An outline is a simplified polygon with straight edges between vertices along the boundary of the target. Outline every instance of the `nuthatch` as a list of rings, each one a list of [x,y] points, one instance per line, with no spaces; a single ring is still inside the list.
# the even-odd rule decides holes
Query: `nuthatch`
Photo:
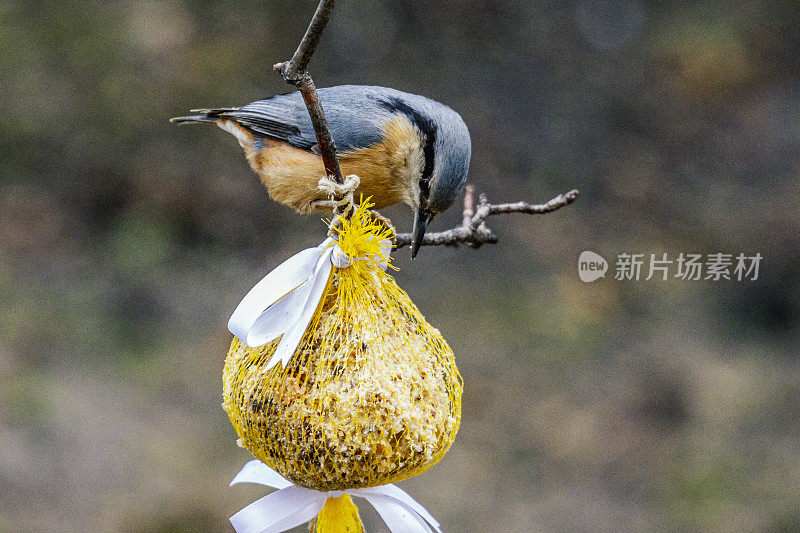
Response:
[[[467,176],[471,150],[470,134],[460,115],[448,107],[425,97],[377,86],[346,85],[319,89],[318,93],[338,152],[342,175],[358,175],[361,183],[355,193],[371,197],[377,209],[402,202],[415,210],[412,250],[412,258],[417,254],[428,224],[433,216],[446,210],[461,192]],[[272,198],[302,213],[325,208],[327,197],[318,187],[319,178],[325,174],[313,126],[299,91],[254,102],[239,108],[193,109],[193,115],[173,118],[172,122],[213,122],[236,137],[242,147],[251,166],[266,186]]]

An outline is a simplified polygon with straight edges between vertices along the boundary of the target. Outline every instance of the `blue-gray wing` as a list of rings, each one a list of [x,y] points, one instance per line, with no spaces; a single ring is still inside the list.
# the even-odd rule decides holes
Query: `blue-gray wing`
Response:
[[[391,89],[380,87],[348,85],[319,89],[318,93],[335,143],[339,150],[348,151],[373,145],[381,141],[384,123],[397,111],[385,102],[406,94]],[[307,110],[299,92],[293,92],[250,103],[236,110],[227,110],[219,116],[232,118],[250,130],[268,137],[284,141],[293,146],[305,150],[314,150],[317,143],[316,136]]]

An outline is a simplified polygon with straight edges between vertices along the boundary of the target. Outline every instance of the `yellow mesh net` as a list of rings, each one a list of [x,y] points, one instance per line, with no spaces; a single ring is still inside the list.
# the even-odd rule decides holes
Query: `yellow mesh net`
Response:
[[[324,491],[373,486],[394,482],[422,473],[441,459],[453,441],[460,423],[462,383],[452,351],[438,330],[429,325],[405,292],[377,263],[390,260],[380,252],[380,240],[393,237],[390,229],[368,212],[369,203],[363,202],[348,220],[342,220],[337,243],[345,254],[355,259],[348,268],[333,268],[320,303],[296,351],[286,366],[266,367],[281,338],[254,349],[234,337],[224,367],[224,406],[240,439],[239,444],[298,486]]]
[[[337,498],[328,498],[324,506],[317,517],[314,526],[313,533],[364,533],[363,525],[357,507],[353,502],[349,495],[345,494]]]

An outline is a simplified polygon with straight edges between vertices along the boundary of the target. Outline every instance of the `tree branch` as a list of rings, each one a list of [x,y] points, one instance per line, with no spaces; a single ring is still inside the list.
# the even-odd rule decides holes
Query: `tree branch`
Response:
[[[310,116],[316,134],[318,147],[323,160],[327,176],[340,185],[344,183],[336,152],[336,148],[316,88],[307,68],[329,20],[336,0],[321,0],[305,34],[292,58],[288,61],[275,64],[274,69],[279,71],[286,82],[298,88],[302,95]],[[499,240],[486,225],[486,220],[489,216],[508,213],[543,214],[551,212],[571,203],[579,196],[577,190],[562,194],[543,204],[530,204],[523,202],[500,204],[489,204],[485,196],[481,194],[477,210],[474,206],[474,188],[469,184],[465,190],[462,224],[458,227],[442,232],[426,234],[421,245],[456,245],[463,243],[475,248],[485,243],[495,243]],[[397,249],[412,243],[412,234],[398,234],[396,238]]]
[[[327,176],[338,184],[342,184],[343,180],[336,152],[336,147],[329,128],[316,88],[307,68],[309,62],[323,33],[335,4],[335,0],[321,0],[308,28],[295,53],[289,61],[275,64],[273,68],[279,72],[286,82],[298,88],[302,95],[307,108],[316,134],[318,147],[322,157]]]
[[[489,204],[484,194],[480,196],[478,208],[474,208],[474,189],[472,185],[467,185],[465,189],[462,225],[446,231],[425,234],[422,245],[441,245],[456,246],[463,243],[471,247],[476,248],[486,243],[495,243],[499,241],[496,236],[486,225],[486,219],[490,216],[509,213],[544,214],[555,211],[575,201],[579,194],[576,189],[560,195],[543,204],[531,204],[522,202],[499,204]],[[411,244],[414,235],[408,233],[396,235],[396,248],[401,248]]]

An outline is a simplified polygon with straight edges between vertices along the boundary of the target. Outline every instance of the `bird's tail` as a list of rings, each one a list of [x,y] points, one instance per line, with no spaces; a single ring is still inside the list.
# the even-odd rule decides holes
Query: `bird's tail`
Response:
[[[183,123],[202,122],[215,122],[219,119],[221,115],[227,112],[235,111],[239,108],[215,108],[213,109],[194,109],[190,111],[196,114],[171,118],[170,122],[179,124]]]

